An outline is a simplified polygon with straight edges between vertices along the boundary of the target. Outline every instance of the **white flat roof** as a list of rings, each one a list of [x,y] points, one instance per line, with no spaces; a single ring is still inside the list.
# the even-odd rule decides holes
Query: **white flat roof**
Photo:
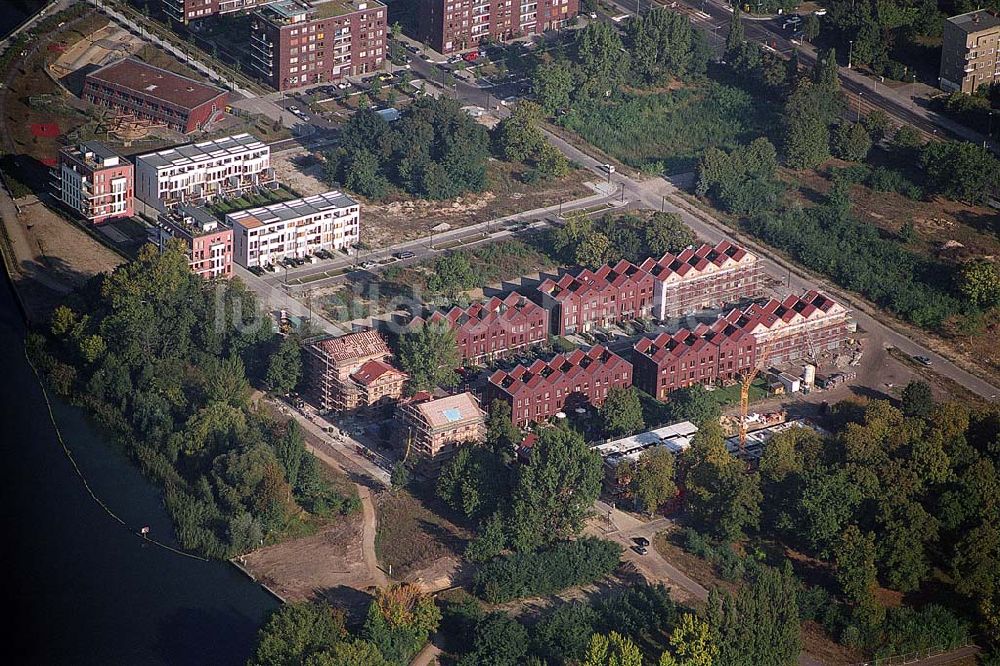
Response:
[[[204,142],[183,145],[165,150],[138,156],[135,160],[144,162],[158,169],[181,166],[214,160],[222,157],[242,154],[246,152],[263,148],[269,150],[268,146],[248,133],[240,134]]]
[[[655,446],[664,446],[674,453],[678,453],[689,447],[691,439],[698,429],[691,421],[683,421],[650,431],[613,441],[593,447],[609,465],[617,465],[624,459],[635,460],[644,451]]]
[[[226,219],[228,223],[237,225],[247,228],[254,228],[279,222],[292,220],[334,209],[340,209],[358,206],[357,201],[339,191],[335,190],[307,197],[278,203],[267,206],[248,209],[227,214]]]

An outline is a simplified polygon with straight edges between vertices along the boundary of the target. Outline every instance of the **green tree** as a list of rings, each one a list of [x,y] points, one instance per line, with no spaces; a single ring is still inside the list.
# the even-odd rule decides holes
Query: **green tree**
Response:
[[[455,333],[450,327],[426,323],[415,330],[404,333],[399,339],[399,352],[398,356],[401,367],[407,372],[410,378],[407,387],[410,392],[433,389],[438,386],[450,387],[457,385],[458,377],[455,371],[461,364]]]
[[[819,36],[821,29],[820,19],[814,14],[810,13],[806,18],[803,25],[803,38],[808,42],[813,42],[817,36]]]
[[[582,437],[576,432],[560,428],[548,428],[540,431],[538,440],[533,448],[528,462],[518,468],[518,478],[512,494],[510,526],[513,545],[520,551],[530,551],[542,545],[577,534],[583,528],[583,521],[600,492],[601,468],[600,457],[588,447]]]
[[[992,261],[985,260],[971,261],[964,265],[959,276],[959,288],[962,294],[978,307],[983,308],[990,308],[1000,304],[1000,271]]]
[[[717,400],[699,383],[692,386],[671,391],[668,396],[669,400],[668,404],[669,418],[674,421],[688,420],[701,427],[709,423],[718,423],[721,415],[721,409]]]
[[[609,391],[605,401],[599,409],[600,414],[605,432],[612,436],[622,436],[632,434],[641,430],[644,426],[642,408],[637,391],[633,388],[612,387]]]
[[[259,632],[257,647],[249,663],[253,666],[285,666],[289,664],[304,663],[310,656],[321,652],[339,642],[345,637],[344,617],[324,603],[297,603],[282,606],[273,613]]]
[[[800,505],[801,534],[814,551],[825,557],[836,544],[842,532],[853,518],[863,499],[860,489],[847,470],[820,468],[805,476],[804,486],[801,492]]]
[[[574,257],[575,263],[591,269],[595,269],[607,263],[611,253],[611,242],[605,234],[598,232],[594,232],[587,236],[576,249]]]
[[[528,632],[520,622],[501,612],[496,612],[488,615],[479,621],[475,627],[472,653],[465,656],[458,662],[462,666],[516,666],[522,664],[528,648]]]
[[[383,174],[378,160],[374,154],[367,150],[359,150],[349,160],[349,165],[346,169],[346,178],[343,185],[349,190],[373,199],[380,199],[386,195],[389,183]]]
[[[742,23],[741,14],[742,16],[741,7],[735,6],[733,12],[733,16],[731,20],[729,32],[726,39],[724,56],[727,61],[731,62],[739,57],[739,53],[746,41],[745,32]]]
[[[657,446],[643,453],[637,462],[632,479],[631,487],[635,496],[648,513],[653,513],[662,505],[677,495],[677,486],[675,480],[675,455],[664,447]]]
[[[933,395],[930,386],[926,382],[918,380],[913,380],[907,384],[901,395],[901,399],[902,403],[901,408],[904,415],[911,417],[917,417],[924,418],[928,417],[933,409],[934,405]]]
[[[487,430],[486,443],[494,452],[506,460],[513,460],[515,448],[522,442],[522,435],[520,429],[513,424],[510,404],[504,400],[496,399],[489,406],[489,411],[487,421]]]
[[[707,619],[720,653],[716,663],[770,666],[785,666],[797,662],[801,649],[799,606],[797,601],[800,585],[788,565],[781,570],[765,566],[755,567],[748,584],[741,587],[735,598],[728,595],[720,595],[714,590],[710,593]]]
[[[645,226],[645,246],[651,256],[659,258],[668,253],[677,253],[695,242],[694,232],[685,224],[677,213],[656,212]]]
[[[505,548],[508,540],[505,525],[502,515],[499,511],[488,518],[480,527],[476,536],[467,547],[464,554],[467,559],[473,562],[486,562],[500,555]]]
[[[709,423],[701,427],[694,437],[691,445],[682,455],[682,463],[686,471],[685,482],[687,507],[692,517],[699,525],[711,530],[727,541],[736,541],[744,536],[745,530],[758,527],[762,498],[758,473],[747,473],[743,463],[727,451],[720,427],[717,423]]]
[[[545,142],[537,152],[535,158],[538,172],[546,177],[559,178],[566,176],[570,170],[569,162],[565,155],[555,147],[549,143]]]
[[[642,666],[643,662],[642,654],[638,647],[629,637],[622,635],[612,630],[608,635],[594,634],[587,649],[585,657],[582,663],[583,666]]]
[[[976,204],[984,202],[991,192],[995,190],[1000,180],[1000,164],[990,151],[978,145],[967,142],[931,142],[925,145],[921,152],[920,158],[929,188],[938,193],[950,198]]]
[[[812,79],[813,83],[822,88],[830,90],[838,90],[840,85],[839,80],[839,71],[835,49],[830,48],[824,51],[822,55],[817,60],[812,73]]]
[[[542,63],[535,68],[532,77],[532,89],[539,103],[546,114],[551,115],[555,114],[557,110],[567,108],[570,104],[570,96],[574,86],[572,71],[569,63],[564,60],[555,60],[548,63]]]
[[[712,637],[710,628],[705,621],[690,613],[686,613],[681,616],[679,623],[674,628],[670,637],[671,652],[663,652],[658,666],[714,666],[719,655],[719,649]]]
[[[871,139],[865,126],[860,123],[851,123],[845,122],[837,126],[833,133],[831,140],[831,147],[834,155],[846,160],[861,162],[865,161],[871,148]]]
[[[507,161],[523,162],[539,154],[546,142],[544,136],[537,126],[537,122],[541,114],[540,108],[536,104],[526,101],[521,101],[515,107],[511,115],[501,121],[494,131],[494,142],[500,155]]]
[[[592,22],[581,30],[577,31],[574,44],[577,64],[576,88],[578,97],[596,96],[603,97],[615,92],[623,81],[629,66],[629,59],[618,32],[609,24],[602,22]]]
[[[301,350],[297,339],[292,336],[286,336],[281,338],[271,356],[268,364],[265,381],[269,389],[274,393],[283,395],[291,392],[300,381],[302,372],[302,365]]]
[[[598,612],[587,603],[571,602],[558,606],[555,610],[541,618],[532,632],[532,640],[535,652],[544,658],[555,661],[561,659],[582,660],[598,620]]]

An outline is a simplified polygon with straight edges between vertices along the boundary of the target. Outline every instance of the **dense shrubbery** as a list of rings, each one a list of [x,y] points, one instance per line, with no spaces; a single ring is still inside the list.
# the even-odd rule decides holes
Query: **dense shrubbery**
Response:
[[[523,597],[549,595],[573,586],[587,584],[608,574],[617,566],[623,548],[615,542],[587,537],[576,541],[560,542],[537,552],[521,553],[498,557],[482,565],[475,575],[473,586],[476,594],[491,603],[501,603]]]
[[[639,264],[648,257],[659,258],[668,252],[677,253],[695,241],[695,235],[681,220],[677,214],[659,212],[646,219],[631,214],[617,215],[608,214],[596,221],[584,216],[572,216],[563,226],[553,229],[549,236],[549,245],[556,258],[567,264],[576,264],[594,269],[609,262],[617,263],[621,258]]]
[[[150,475],[165,486],[165,501],[183,547],[217,558],[230,557],[279,538],[302,520],[302,508],[323,515],[357,509],[356,502],[337,495],[321,477],[316,461],[305,449],[303,435],[294,422],[278,423],[251,405],[248,375],[261,379],[275,348],[270,321],[258,316],[254,295],[238,280],[211,282],[191,273],[182,245],[173,243],[161,253],[147,245],[136,260],[92,281],[52,317],[53,357],[35,337],[32,350],[58,392],[83,404],[113,432]]]
[[[936,328],[948,317],[962,311],[962,303],[952,295],[948,276],[953,270],[943,265],[910,252],[895,242],[881,237],[876,227],[857,221],[850,213],[846,203],[846,189],[838,184],[826,204],[801,210],[786,210],[778,214],[759,216],[747,221],[747,227],[752,233],[771,245],[787,252],[807,267],[829,276],[840,285],[859,293],[880,305],[922,327]]]
[[[716,148],[707,149],[698,164],[698,178],[696,192],[699,196],[708,196],[725,211],[741,215],[753,215],[776,209],[784,187],[774,179],[777,166],[777,155],[773,146],[767,139],[759,138],[750,144],[727,153]]]
[[[370,109],[359,109],[341,129],[339,147],[327,154],[326,174],[329,180],[342,184],[350,190],[371,198],[380,199],[389,192],[391,184],[413,195],[434,199],[451,198],[465,193],[482,191],[486,186],[486,161],[489,155],[490,143],[488,131],[462,110],[459,102],[444,97],[437,99],[425,97],[417,100],[403,111],[401,119],[391,124]]]
[[[352,636],[345,627],[343,612],[321,603],[297,603],[283,606],[273,613],[258,635],[258,642],[254,655],[248,662],[250,666],[286,666],[292,664],[307,664],[311,666],[329,666],[349,664],[353,666],[402,666],[408,663],[427,641],[429,635],[437,629],[441,616],[431,597],[423,594],[415,586],[400,584],[377,590],[370,605],[359,636]]]

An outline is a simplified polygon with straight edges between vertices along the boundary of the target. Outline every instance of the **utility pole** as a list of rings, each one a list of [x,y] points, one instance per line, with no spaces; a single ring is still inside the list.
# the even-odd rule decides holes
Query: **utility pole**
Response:
[[[853,41],[854,40],[849,40],[849,54],[847,66],[847,70],[852,68]]]

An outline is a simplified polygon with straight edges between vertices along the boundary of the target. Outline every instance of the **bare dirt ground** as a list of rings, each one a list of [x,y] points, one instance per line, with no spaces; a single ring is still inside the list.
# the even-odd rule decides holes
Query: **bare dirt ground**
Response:
[[[372,247],[377,248],[429,235],[433,227],[445,223],[452,228],[459,228],[514,214],[522,211],[545,207],[591,195],[595,192],[584,184],[592,176],[588,172],[577,170],[560,179],[531,185],[519,181],[521,167],[491,159],[488,168],[489,187],[485,193],[469,194],[452,200],[440,201],[416,200],[408,197],[382,203],[365,202],[365,220],[362,226],[362,241]]]
[[[289,602],[324,599],[352,611],[363,610],[368,597],[363,591],[375,585],[364,559],[362,549],[363,520],[360,513],[337,521],[313,535],[260,549],[244,556],[242,562],[258,581],[265,584]]]
[[[307,154],[291,152],[292,153],[271,153],[271,165],[277,174],[278,181],[295,191],[302,196],[309,196],[322,193],[331,190],[331,186],[323,182],[323,164],[314,158]],[[365,214],[366,219],[362,226],[367,223],[367,208]]]
[[[378,530],[376,538],[376,548],[382,568],[391,568],[393,579],[415,583],[427,590],[441,590],[461,582],[463,578],[461,554],[472,535],[465,529],[444,517],[442,507],[434,505],[433,509],[407,491],[396,490],[380,494],[376,499]]]

